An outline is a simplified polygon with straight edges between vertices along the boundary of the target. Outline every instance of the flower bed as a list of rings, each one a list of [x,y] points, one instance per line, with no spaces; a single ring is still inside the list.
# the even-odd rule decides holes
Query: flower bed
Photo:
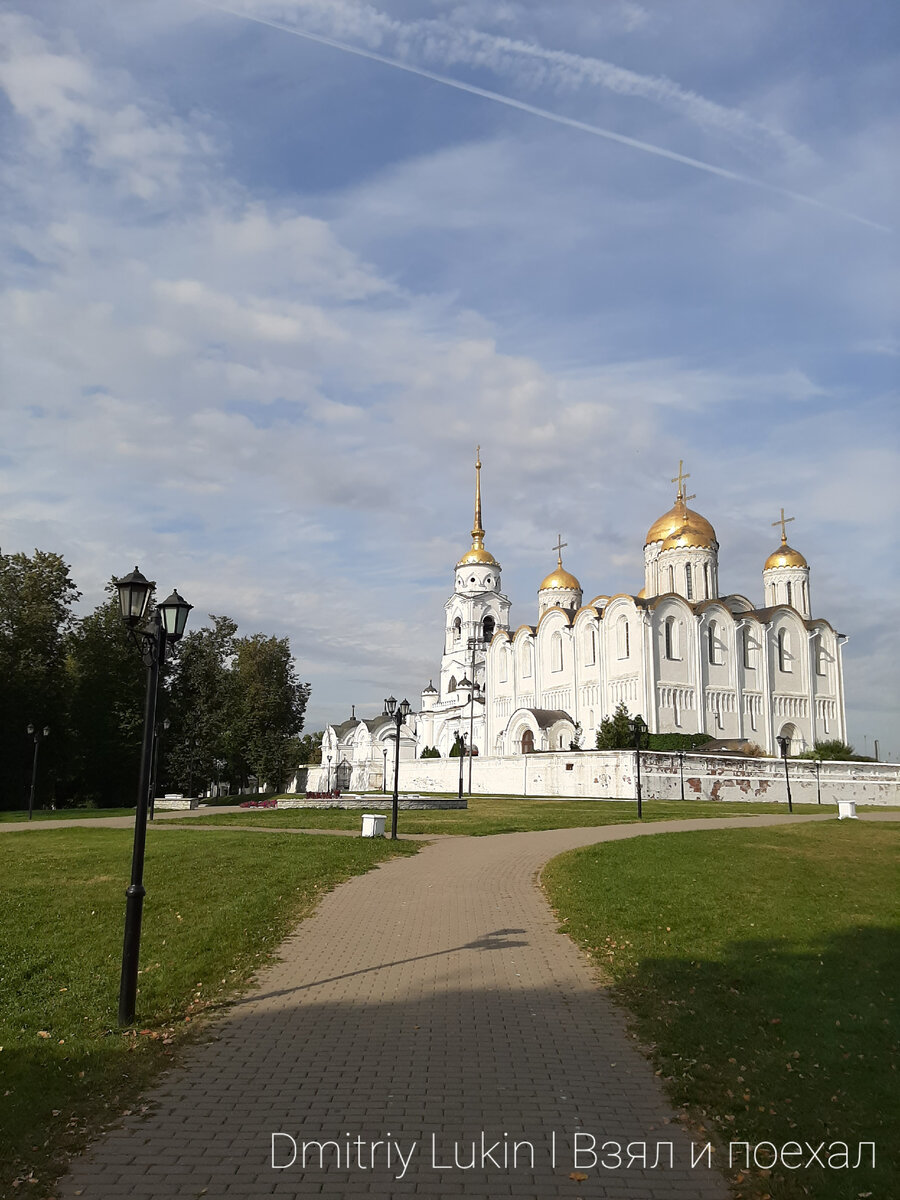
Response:
[[[277,800],[273,798],[260,800],[252,800],[241,802],[240,808],[277,808]]]

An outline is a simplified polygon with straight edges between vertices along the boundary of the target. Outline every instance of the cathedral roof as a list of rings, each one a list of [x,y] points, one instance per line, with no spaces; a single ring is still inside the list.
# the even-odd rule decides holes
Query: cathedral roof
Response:
[[[764,566],[764,571],[774,568],[797,567],[808,568],[808,562],[802,554],[792,548],[784,540],[781,546],[768,557]]]
[[[573,719],[565,710],[551,710],[536,708],[531,708],[526,711],[531,712],[540,728],[549,728],[560,720],[565,720],[574,725]]]

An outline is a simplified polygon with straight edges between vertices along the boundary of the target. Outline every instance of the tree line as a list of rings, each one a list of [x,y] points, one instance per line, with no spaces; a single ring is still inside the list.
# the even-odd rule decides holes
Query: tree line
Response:
[[[34,555],[0,553],[0,809],[19,809],[27,805],[35,745],[27,726],[51,731],[39,743],[36,804],[117,806],[135,803],[143,727],[146,670],[121,621],[115,580],[106,585],[106,599],[89,615],[77,616],[73,607],[81,596],[61,555],[35,550]],[[255,781],[281,791],[304,754],[303,724],[310,688],[297,677],[288,639],[257,633],[240,637],[234,619],[210,614],[210,626],[188,632],[170,652],[161,672],[157,722],[160,738],[156,790],[197,794],[214,783],[233,793]]]

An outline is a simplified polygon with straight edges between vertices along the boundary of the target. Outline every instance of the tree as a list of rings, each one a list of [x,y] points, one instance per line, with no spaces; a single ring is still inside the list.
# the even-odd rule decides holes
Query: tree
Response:
[[[606,750],[631,748],[634,744],[634,736],[631,730],[629,711],[624,701],[618,704],[612,716],[603,717],[596,736],[596,748]]]
[[[437,758],[441,758],[440,753],[437,747],[433,747],[425,746],[420,754],[420,758],[430,758],[428,759]]]
[[[68,726],[70,731],[69,784],[74,800],[105,806],[130,805],[135,802],[140,766],[146,681],[146,669],[122,623],[115,579],[106,586],[107,600],[75,625],[66,638],[65,670],[67,687]]]
[[[849,761],[854,758],[855,752],[852,746],[838,739],[830,739],[832,740],[816,741],[813,750],[804,752],[797,756],[801,758],[824,760]]]
[[[41,747],[38,799],[47,799],[63,772],[67,746],[64,657],[63,644],[73,621],[72,604],[81,596],[69,574],[69,567],[58,554],[35,550],[32,557],[22,553],[0,555],[0,807],[21,808],[26,798],[34,745],[26,730],[27,723],[50,727],[51,735]]]
[[[299,754],[298,763],[303,764],[318,764],[321,757],[321,749],[324,731],[317,731],[310,734],[306,734],[299,738]]]
[[[177,783],[182,790],[199,791],[217,774],[217,762],[225,761],[226,775],[240,777],[246,773],[246,759],[234,728],[240,709],[235,691],[232,666],[237,644],[237,624],[230,617],[210,615],[211,627],[192,631],[178,644],[171,668],[171,678],[160,706],[159,720],[169,715],[171,726],[165,737],[157,778]]]
[[[299,760],[299,743],[310,686],[297,678],[288,640],[256,634],[236,640],[234,661],[235,683],[235,716],[230,731],[253,773],[276,790],[281,790]]]
[[[583,736],[583,730],[580,722],[576,722],[574,729],[573,737],[569,745],[569,750],[579,750],[582,748]]]

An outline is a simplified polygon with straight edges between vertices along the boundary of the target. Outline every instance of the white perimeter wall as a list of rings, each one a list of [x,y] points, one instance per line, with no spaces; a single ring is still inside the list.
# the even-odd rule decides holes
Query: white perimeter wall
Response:
[[[631,751],[582,751],[509,756],[476,757],[472,761],[472,792],[510,795],[632,799],[636,797],[635,754]],[[684,760],[684,799],[786,802],[784,763],[779,759],[749,759],[685,753]],[[900,805],[900,764],[822,762],[820,766],[821,801],[833,805],[839,798],[877,805]],[[400,761],[399,784],[401,791],[457,792],[459,776],[459,758]],[[647,751],[641,754],[642,798],[676,800],[681,799],[681,780],[678,754]],[[796,802],[815,803],[817,799],[816,767],[813,761],[788,759],[792,798]],[[464,761],[464,791],[468,790],[469,760]]]

